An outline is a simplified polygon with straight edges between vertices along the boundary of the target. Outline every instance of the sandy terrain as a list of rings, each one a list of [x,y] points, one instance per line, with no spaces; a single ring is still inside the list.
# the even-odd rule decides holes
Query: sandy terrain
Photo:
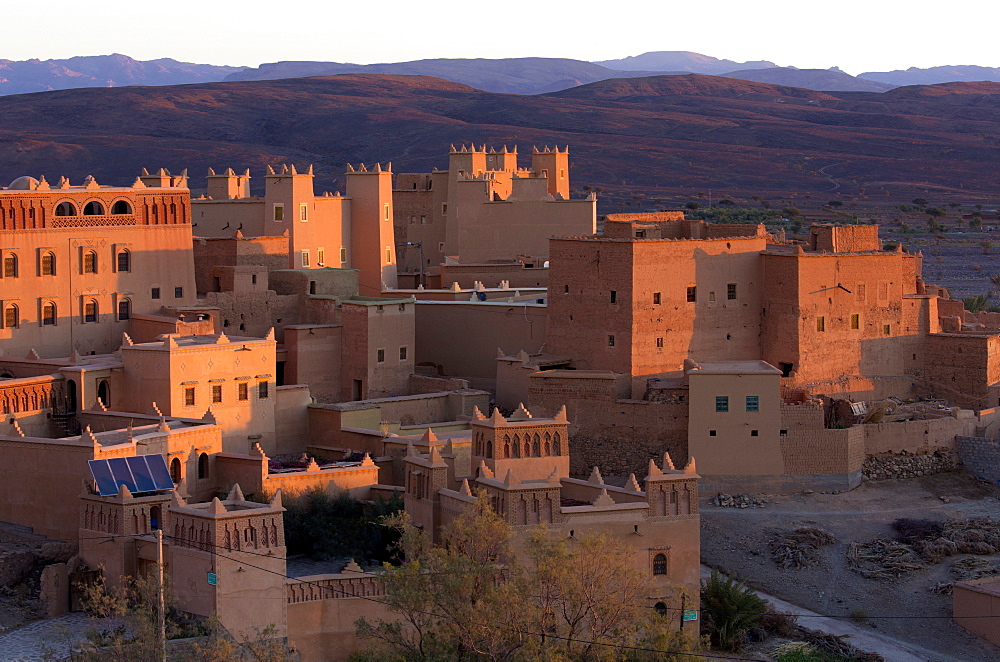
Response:
[[[865,542],[875,538],[896,538],[890,523],[902,517],[936,520],[985,516],[1000,518],[1000,488],[977,481],[962,471],[912,479],[865,483],[849,493],[782,496],[763,496],[768,502],[764,508],[752,509],[720,508],[707,503],[714,494],[702,494],[702,559],[705,564],[742,577],[755,588],[826,615],[863,618],[866,626],[932,652],[934,662],[986,662],[1000,659],[1000,651],[968,633],[950,621],[951,596],[932,593],[928,587],[954,579],[948,572],[954,562],[970,557],[964,553],[896,580],[869,580],[848,569],[846,555],[850,542]],[[782,570],[772,561],[768,541],[775,531],[787,531],[799,525],[820,526],[836,536],[837,542],[821,549],[817,564],[797,570]],[[1000,554],[984,557],[1000,565]],[[801,624],[808,627],[808,619],[801,619]]]

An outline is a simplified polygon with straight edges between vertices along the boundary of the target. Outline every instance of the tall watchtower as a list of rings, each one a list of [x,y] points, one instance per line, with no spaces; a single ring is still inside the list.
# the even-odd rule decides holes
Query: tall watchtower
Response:
[[[359,270],[359,293],[364,296],[380,296],[384,289],[398,287],[393,217],[391,163],[384,170],[379,163],[370,170],[363,163],[358,169],[348,166],[346,192],[350,199],[352,268]]]
[[[533,148],[531,170],[537,176],[547,177],[547,191],[556,198],[569,199],[570,193],[568,158],[568,145],[562,152],[557,145],[551,148],[547,146],[540,150]]]
[[[242,175],[238,175],[230,168],[221,174],[216,174],[213,168],[209,168],[207,178],[207,196],[215,200],[224,200],[241,199],[249,197],[249,190],[250,172],[247,168]]]
[[[569,460],[568,423],[565,406],[551,419],[536,419],[521,404],[510,417],[505,418],[496,408],[489,419],[476,410],[470,425],[472,429],[473,445],[471,460],[473,468],[483,463],[497,476],[502,477],[511,469],[520,480],[546,480],[554,475],[559,478],[569,477]]]

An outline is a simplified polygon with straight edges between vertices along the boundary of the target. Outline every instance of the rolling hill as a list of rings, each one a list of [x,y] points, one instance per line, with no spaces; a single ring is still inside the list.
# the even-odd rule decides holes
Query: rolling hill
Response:
[[[446,150],[450,143],[517,144],[524,153],[533,144],[571,145],[573,185],[605,188],[604,197],[644,192],[653,195],[710,190],[826,196],[832,195],[913,196],[913,191],[932,191],[939,196],[993,198],[1000,155],[1000,84],[986,83],[900,88],[883,93],[861,92],[826,93],[731,78],[691,75],[606,80],[534,97],[489,93],[461,84],[423,76],[349,74],[336,76],[269,81],[224,82],[177,86],[65,90],[0,98],[0,183],[24,174],[66,175],[77,181],[92,173],[103,183],[129,183],[141,167],[191,168],[193,187],[203,186],[206,167],[260,168],[268,162],[316,163],[318,189],[336,189],[345,163],[392,161],[397,172],[447,167]]]

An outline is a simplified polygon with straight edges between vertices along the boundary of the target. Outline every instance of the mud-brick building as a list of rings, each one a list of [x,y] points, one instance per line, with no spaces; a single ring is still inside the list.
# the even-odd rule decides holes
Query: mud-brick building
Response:
[[[519,167],[517,148],[464,145],[450,147],[448,170],[425,173],[402,173],[397,175],[392,195],[400,270],[432,287],[447,287],[456,282],[466,285],[479,278],[492,286],[504,279],[515,287],[544,285],[549,237],[592,233],[596,230],[596,196],[570,199],[569,148],[532,148],[530,168]]]

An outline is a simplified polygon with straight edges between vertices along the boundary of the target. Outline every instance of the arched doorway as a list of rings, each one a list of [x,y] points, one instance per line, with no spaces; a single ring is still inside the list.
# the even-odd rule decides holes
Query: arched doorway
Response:
[[[77,409],[77,386],[74,380],[67,380],[66,389],[66,407],[67,413],[74,413]]]
[[[101,380],[98,385],[97,394],[98,399],[105,408],[110,408],[110,388],[107,380]]]

